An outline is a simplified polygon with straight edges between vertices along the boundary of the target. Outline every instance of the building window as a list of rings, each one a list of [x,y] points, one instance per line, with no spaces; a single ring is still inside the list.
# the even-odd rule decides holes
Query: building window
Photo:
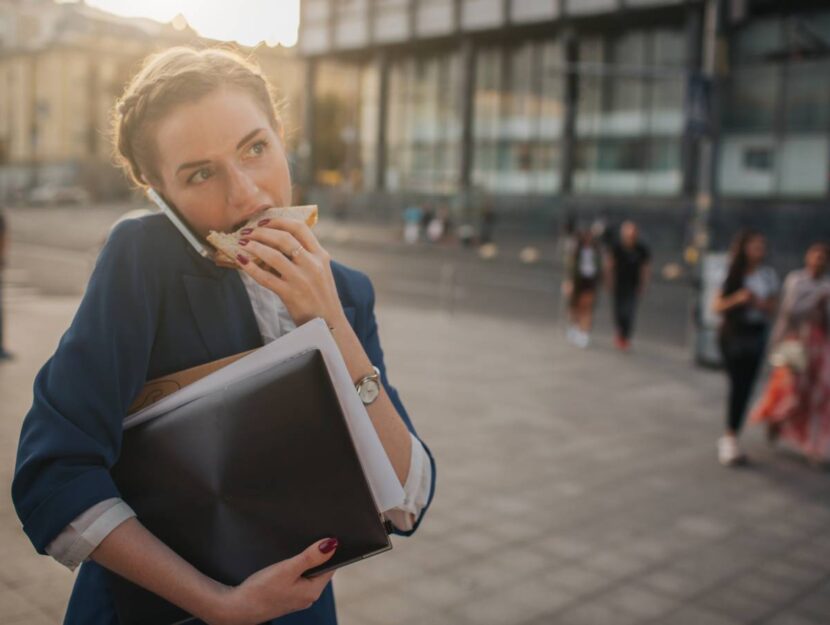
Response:
[[[677,195],[682,189],[681,149],[683,129],[686,55],[683,31],[661,29],[632,31],[612,38],[587,38],[580,42],[575,164],[573,184],[575,192],[589,194]]]
[[[474,147],[472,181],[475,186],[487,192],[525,194],[554,193],[560,189],[560,142],[564,117],[562,52],[561,45],[552,41],[540,41],[507,48],[484,48],[478,51],[474,100]]]
[[[818,40],[830,40],[830,12],[825,12],[764,19],[749,23],[735,34],[733,46],[736,59],[726,93],[719,165],[719,184],[721,193],[727,196],[778,196],[811,198],[827,196],[830,173],[830,55]]]
[[[405,190],[434,194],[447,194],[457,192],[460,175],[461,116],[460,111],[460,55],[456,52],[403,59],[391,63],[388,108],[386,186],[393,191]]]
[[[301,31],[300,42],[303,50],[308,53],[324,52],[330,48],[329,33],[329,24],[331,20],[330,11],[331,6],[329,0],[303,0],[301,7]]]

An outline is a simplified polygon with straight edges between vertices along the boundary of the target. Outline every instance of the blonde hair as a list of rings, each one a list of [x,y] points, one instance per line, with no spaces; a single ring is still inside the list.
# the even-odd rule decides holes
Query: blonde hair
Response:
[[[146,187],[160,180],[154,165],[156,157],[152,126],[180,105],[194,102],[223,87],[237,87],[249,93],[267,116],[274,130],[282,135],[282,127],[277,102],[273,88],[256,63],[230,50],[213,48],[198,50],[187,47],[174,47],[147,57],[141,69],[130,81],[114,107],[111,124],[112,138],[116,161],[135,186]]]

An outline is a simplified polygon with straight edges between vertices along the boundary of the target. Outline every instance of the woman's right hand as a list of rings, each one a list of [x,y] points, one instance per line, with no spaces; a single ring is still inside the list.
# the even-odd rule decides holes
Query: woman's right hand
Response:
[[[253,574],[238,586],[228,588],[220,594],[215,618],[207,620],[212,625],[256,625],[287,614],[310,607],[318,598],[334,575],[333,571],[310,578],[302,577],[304,572],[323,564],[334,555],[337,545],[336,539],[326,539],[315,543],[298,555],[265,568]]]

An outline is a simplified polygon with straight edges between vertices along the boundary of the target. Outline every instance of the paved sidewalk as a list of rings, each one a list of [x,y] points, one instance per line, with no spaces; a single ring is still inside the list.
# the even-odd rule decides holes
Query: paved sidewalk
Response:
[[[809,470],[795,454],[766,449],[758,432],[748,431],[746,446],[755,462],[751,468],[727,471],[716,464],[714,442],[719,430],[724,384],[719,374],[692,369],[678,351],[644,348],[623,356],[601,342],[585,352],[567,346],[556,327],[389,306],[379,293],[379,320],[390,373],[438,463],[438,496],[418,536],[396,542],[394,551],[340,571],[335,578],[341,625],[618,625],[657,623],[676,625],[820,625],[830,623],[830,475]],[[7,493],[20,422],[30,402],[33,375],[51,352],[77,305],[77,297],[46,298],[24,290],[12,294],[7,306],[9,346],[19,357],[0,366],[0,469]],[[0,624],[59,624],[73,577],[47,558],[35,556],[23,535],[7,495],[0,504]]]

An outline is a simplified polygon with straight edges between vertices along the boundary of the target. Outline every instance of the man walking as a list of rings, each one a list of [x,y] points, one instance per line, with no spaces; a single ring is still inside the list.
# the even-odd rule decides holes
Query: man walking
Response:
[[[613,298],[613,310],[616,329],[616,347],[624,351],[629,348],[638,300],[647,287],[650,277],[650,263],[651,255],[647,246],[639,240],[638,226],[632,221],[626,221],[621,225],[619,240],[613,245],[608,257],[608,276]]]

